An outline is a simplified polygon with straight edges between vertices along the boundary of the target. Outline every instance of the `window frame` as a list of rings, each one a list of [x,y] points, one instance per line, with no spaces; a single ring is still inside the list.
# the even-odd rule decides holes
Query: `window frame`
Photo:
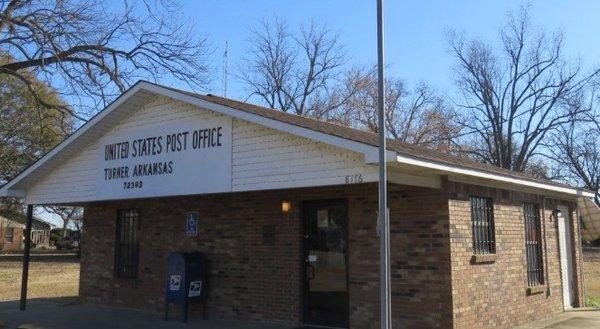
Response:
[[[524,233],[526,266],[527,284],[530,287],[545,285],[545,276],[542,231],[542,221],[539,204],[535,203],[525,202],[522,209],[523,213]],[[529,211],[525,208],[529,206],[533,207]],[[531,229],[535,230],[534,232],[528,231]],[[533,241],[529,239],[533,237]]]
[[[469,199],[470,203],[471,217],[472,245],[472,250],[474,255],[496,255],[496,249],[495,223],[494,210],[494,203],[492,198],[472,195]],[[480,206],[477,201],[482,201],[486,203]],[[479,220],[483,215],[486,220]]]
[[[130,279],[134,280],[138,278],[139,266],[141,215],[141,211],[136,208],[124,208],[117,211],[115,242],[114,277],[121,279]],[[134,222],[128,225],[123,222],[131,219]],[[134,216],[130,212],[135,212]],[[127,236],[121,235],[126,234]]]

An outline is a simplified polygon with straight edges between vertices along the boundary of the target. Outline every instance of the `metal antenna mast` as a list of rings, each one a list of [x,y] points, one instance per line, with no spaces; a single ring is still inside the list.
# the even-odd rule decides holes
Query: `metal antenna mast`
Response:
[[[223,58],[222,87],[222,93],[223,97],[227,97],[228,67],[228,41],[226,41],[225,44],[225,49],[224,53]]]

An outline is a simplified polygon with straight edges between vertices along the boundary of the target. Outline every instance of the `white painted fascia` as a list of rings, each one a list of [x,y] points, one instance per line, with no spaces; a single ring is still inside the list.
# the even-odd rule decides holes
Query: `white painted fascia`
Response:
[[[204,108],[219,113],[288,133],[304,137],[342,148],[364,154],[366,163],[378,162],[378,148],[368,144],[354,141],[283,122],[222,105],[213,103],[184,93],[143,81],[139,81],[131,88],[57,146],[32,165],[2,187],[0,191],[0,197],[15,197],[24,198],[26,194],[24,190],[10,190],[13,186],[36,170],[47,161],[89,130],[139,91],[143,90]],[[388,150],[388,159],[393,162],[397,153]]]
[[[4,189],[0,189],[0,198],[4,197],[8,198],[12,197],[17,198],[25,198],[26,196],[26,191],[24,190],[10,190],[6,189],[2,188]]]
[[[376,149],[374,151],[369,153],[365,153],[365,164],[378,164],[379,162],[379,152],[377,147],[373,147]],[[391,150],[387,150],[386,153],[386,163],[396,162],[397,152]]]
[[[495,174],[474,169],[458,166],[454,166],[432,161],[404,155],[398,155],[396,158],[397,162],[446,172],[451,173],[475,177],[503,182],[513,184],[541,189],[573,195],[588,197],[593,197],[595,193],[579,189],[559,186],[512,177],[499,174]]]
[[[16,193],[20,199],[22,194],[16,191],[11,191],[10,188],[44,164],[46,161],[54,156],[86,132],[97,123],[110,114],[133,95],[142,89],[145,89],[146,83],[142,83],[140,82],[131,87],[128,91],[114,101],[107,107],[96,115],[94,117],[57,146],[17,176],[0,188],[0,197],[10,197],[12,193]]]

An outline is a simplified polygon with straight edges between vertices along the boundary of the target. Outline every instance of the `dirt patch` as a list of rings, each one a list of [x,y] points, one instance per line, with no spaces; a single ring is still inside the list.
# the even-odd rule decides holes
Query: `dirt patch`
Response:
[[[42,258],[34,257],[30,263],[29,271],[28,298],[44,298],[73,297],[78,296],[79,290],[79,260],[75,257],[46,257]],[[22,269],[22,263],[21,259],[12,259],[0,258],[0,301],[18,300],[20,296]]]

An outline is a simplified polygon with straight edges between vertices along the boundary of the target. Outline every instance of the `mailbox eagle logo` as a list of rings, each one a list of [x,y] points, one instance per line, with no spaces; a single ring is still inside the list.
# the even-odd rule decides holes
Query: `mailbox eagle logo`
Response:
[[[197,297],[201,295],[202,281],[192,281],[191,283],[190,281],[190,286],[188,296],[191,297]]]
[[[178,291],[180,288],[181,276],[179,275],[171,275],[169,289],[172,291]]]

